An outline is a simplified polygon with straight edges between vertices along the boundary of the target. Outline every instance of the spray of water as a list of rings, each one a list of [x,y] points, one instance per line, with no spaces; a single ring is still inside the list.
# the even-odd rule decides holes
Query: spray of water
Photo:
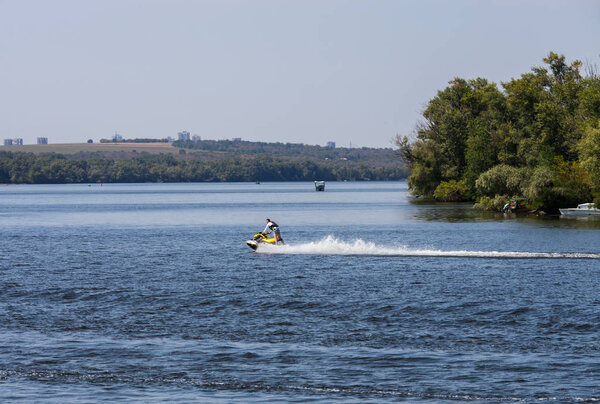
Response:
[[[488,251],[471,251],[465,250],[449,251],[430,249],[417,249],[404,246],[380,246],[372,242],[366,242],[361,239],[345,242],[330,235],[320,240],[299,244],[282,246],[262,245],[258,248],[257,253],[266,254],[327,255],[354,255],[377,256],[454,257],[504,258],[513,258],[517,259],[530,258],[541,258],[600,259],[600,253],[568,253],[534,252]]]

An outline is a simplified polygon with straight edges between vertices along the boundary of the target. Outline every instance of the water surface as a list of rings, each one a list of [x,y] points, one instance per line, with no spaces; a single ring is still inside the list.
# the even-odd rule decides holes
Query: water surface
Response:
[[[474,401],[567,401],[600,399],[600,220],[522,217],[475,212],[469,205],[440,204],[428,205],[411,202],[404,182],[385,183],[328,183],[326,192],[314,192],[312,183],[204,184],[21,185],[0,187],[0,399],[30,402],[113,401],[305,402]],[[266,216],[280,223],[287,247],[249,250],[243,241],[264,227]]]

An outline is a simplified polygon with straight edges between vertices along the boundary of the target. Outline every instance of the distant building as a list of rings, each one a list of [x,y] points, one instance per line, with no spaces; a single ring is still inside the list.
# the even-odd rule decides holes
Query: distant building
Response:
[[[4,146],[9,146],[13,145],[13,139],[4,139]]]
[[[13,144],[16,145],[23,145],[23,139],[21,138],[14,138],[13,140]]]
[[[116,131],[113,137],[112,136],[112,141],[116,143],[116,142],[120,142],[124,139],[123,138],[120,134],[119,135]]]
[[[336,147],[336,143],[332,141],[328,141],[326,145],[327,148],[334,148]]]
[[[201,141],[201,137],[198,135],[193,135],[191,139],[192,139],[192,141],[196,143],[200,141]]]
[[[178,140],[181,141],[190,141],[190,133],[186,131],[183,131],[178,133]]]
[[[48,138],[46,137],[38,137],[37,140],[37,144],[48,144]]]
[[[242,138],[238,137],[234,138],[232,138],[232,141],[235,142],[241,142],[242,140]]]

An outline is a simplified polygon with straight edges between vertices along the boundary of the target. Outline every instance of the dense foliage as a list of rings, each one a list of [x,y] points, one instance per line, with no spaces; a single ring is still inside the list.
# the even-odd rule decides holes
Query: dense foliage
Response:
[[[44,154],[0,152],[0,183],[28,183],[32,184],[61,183],[173,182],[242,181],[302,181],[325,180],[397,180],[406,177],[406,172],[400,165],[375,167],[367,164],[344,161],[330,161],[316,162],[305,160],[291,160],[282,158],[260,157],[228,157],[218,160],[196,160],[179,158],[166,154],[152,155],[148,154],[120,159],[97,157],[89,157],[66,156],[58,154]]]
[[[392,148],[383,149],[362,147],[363,148],[327,147],[295,143],[280,143],[254,142],[238,140],[202,140],[198,141],[173,141],[173,146],[187,149],[228,153],[236,155],[265,156],[274,156],[290,158],[305,158],[315,161],[329,159],[337,160],[342,159],[354,162],[364,162],[373,165],[397,165],[397,156]]]
[[[544,60],[547,67],[534,67],[530,72],[502,84],[503,92],[484,78],[469,80],[455,78],[428,103],[415,141],[411,142],[405,137],[396,139],[401,155],[411,168],[409,184],[412,193],[440,200],[476,200],[479,206],[495,209],[507,198],[517,196],[526,197],[528,207],[553,212],[560,207],[571,206],[600,197],[600,79],[594,67],[589,68],[586,75],[581,74],[582,63],[577,60],[567,65],[564,56],[551,52]]]

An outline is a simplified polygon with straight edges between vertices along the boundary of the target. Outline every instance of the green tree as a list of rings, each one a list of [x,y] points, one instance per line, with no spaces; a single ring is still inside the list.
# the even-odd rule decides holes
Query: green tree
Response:
[[[529,175],[528,169],[509,166],[510,165],[500,164],[488,170],[480,175],[476,182],[476,190],[482,195],[490,196],[501,195],[518,196],[522,194],[524,185],[526,186]]]
[[[530,71],[501,84],[504,92],[482,78],[472,80],[454,79],[430,101],[423,115],[424,121],[417,133],[417,138],[410,143],[406,137],[396,137],[400,156],[412,170],[408,182],[412,194],[429,196],[439,200],[469,197],[480,201],[479,206],[497,206],[500,201],[497,196],[526,196],[537,207],[553,211],[559,207],[589,198],[590,189],[600,193],[600,185],[597,180],[600,167],[598,137],[594,128],[600,127],[600,79],[595,74],[584,77],[580,74],[581,62],[576,60],[568,65],[564,56],[551,52],[544,59],[545,67],[533,67]],[[462,189],[463,184],[468,191]]]
[[[585,130],[583,136],[577,146],[581,167],[586,170],[596,194],[600,194],[600,126],[588,126]]]

